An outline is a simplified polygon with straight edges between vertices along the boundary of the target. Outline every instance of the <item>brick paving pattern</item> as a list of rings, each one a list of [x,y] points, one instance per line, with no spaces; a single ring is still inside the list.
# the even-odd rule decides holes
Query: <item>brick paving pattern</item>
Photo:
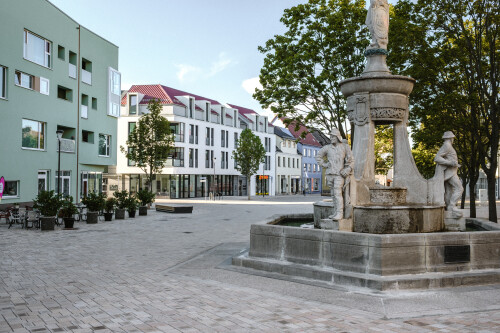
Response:
[[[280,212],[312,212],[311,202],[320,198],[301,197],[288,204],[285,198],[268,199],[268,203],[236,201],[231,205],[226,202],[207,203],[193,200],[195,207],[193,214],[174,215],[149,211],[149,216],[90,225],[77,223],[78,230],[45,232],[14,227],[8,230],[3,221],[0,225],[0,332],[249,332],[500,332],[500,312],[496,306],[489,310],[438,315],[434,309],[407,317],[387,319],[381,313],[353,308],[333,299],[322,301],[287,295],[258,286],[279,282],[260,277],[242,276],[238,279],[238,273],[215,270],[223,279],[200,278],[196,274],[182,273],[190,268],[181,269],[182,264],[223,243],[232,242],[248,242],[250,223]],[[336,295],[340,292],[326,289],[320,293]],[[246,278],[258,282],[242,287]],[[224,281],[224,276],[235,278],[241,282]]]

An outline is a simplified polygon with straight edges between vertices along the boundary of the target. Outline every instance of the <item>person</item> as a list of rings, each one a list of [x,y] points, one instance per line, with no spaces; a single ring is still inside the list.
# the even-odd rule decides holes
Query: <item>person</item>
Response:
[[[339,220],[344,218],[344,200],[343,196],[348,189],[344,186],[345,180],[352,172],[354,164],[353,156],[350,148],[347,143],[343,142],[342,138],[338,129],[334,128],[331,132],[330,135],[331,144],[322,147],[315,158],[319,165],[326,169],[325,175],[327,183],[331,190],[331,194],[334,207],[334,213],[329,217],[334,220]]]
[[[463,188],[460,180],[457,174],[458,169],[460,165],[458,162],[458,157],[456,152],[452,145],[455,137],[452,131],[448,131],[443,134],[444,143],[436,155],[434,160],[436,163],[436,173],[443,172],[445,185],[445,198],[446,210],[452,213],[454,217],[461,217],[462,213],[457,209],[456,204],[463,192]]]

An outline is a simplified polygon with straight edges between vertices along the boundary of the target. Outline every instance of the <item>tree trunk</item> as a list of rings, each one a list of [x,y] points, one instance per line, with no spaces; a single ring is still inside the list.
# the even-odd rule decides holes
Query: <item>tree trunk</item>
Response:
[[[465,176],[461,178],[462,182],[462,187],[463,185],[464,190],[462,194],[461,199],[460,208],[463,209],[465,208],[466,190],[465,191],[467,184],[467,177]]]
[[[250,190],[250,176],[247,175],[247,189],[248,199],[249,201],[251,197],[250,192],[251,188]]]
[[[497,211],[496,211],[495,184],[496,180],[495,175],[495,169],[491,168],[489,172],[487,174],[488,197],[489,215],[489,221],[493,222],[498,223]]]
[[[476,199],[475,190],[476,180],[472,180],[472,178],[469,183],[469,187],[470,211],[470,217],[472,218],[476,218],[476,202],[475,204]]]

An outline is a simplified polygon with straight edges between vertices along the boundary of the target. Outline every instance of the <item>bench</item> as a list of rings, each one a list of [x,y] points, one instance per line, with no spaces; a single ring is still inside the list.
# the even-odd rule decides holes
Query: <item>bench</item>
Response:
[[[192,213],[193,207],[192,205],[170,205],[158,204],[154,207],[156,207],[156,211],[171,213]]]

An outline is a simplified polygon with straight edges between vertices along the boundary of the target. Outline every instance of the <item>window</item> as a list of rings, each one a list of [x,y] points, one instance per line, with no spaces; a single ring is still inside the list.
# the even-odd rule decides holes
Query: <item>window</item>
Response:
[[[130,115],[134,115],[137,114],[137,95],[129,95],[129,113]]]
[[[292,167],[295,168],[295,159],[292,159]]]
[[[82,142],[92,143],[93,145],[94,141],[94,133],[90,131],[82,130]]]
[[[271,150],[271,138],[269,138],[265,137],[265,150],[266,152],[270,152]]]
[[[130,166],[135,166],[136,164],[134,160],[128,159],[127,160],[127,165]],[[134,150],[132,148],[128,148],[128,153],[130,153]]]
[[[236,131],[234,134],[234,148],[238,148],[238,134]]]
[[[198,125],[190,125],[189,136],[189,143],[193,144],[198,144]]]
[[[209,146],[214,146],[214,129],[212,128],[208,128],[207,126],[206,131],[206,145]]]
[[[106,134],[99,134],[99,146],[98,150],[99,156],[109,157],[110,155],[111,140],[111,136]]]
[[[174,141],[177,142],[184,142],[185,124],[183,123],[170,123],[170,127],[171,131],[174,135]]]
[[[225,169],[225,152],[221,152],[221,169]]]
[[[45,95],[49,95],[50,85],[50,80],[42,77],[40,77],[40,93]]]
[[[39,170],[38,173],[38,193],[39,195],[41,191],[47,191],[49,186],[48,185],[49,175],[49,171],[47,170]]]
[[[58,98],[72,102],[72,90],[58,85],[58,89],[57,94],[58,92]]]
[[[62,60],[65,60],[65,48],[63,46],[59,45],[58,46],[58,58]]]
[[[180,167],[184,167],[184,148],[180,147],[177,147],[172,150],[171,159],[167,160],[167,165],[169,166]]]
[[[88,95],[82,94],[81,97],[81,107],[80,105],[81,113],[81,117],[87,119],[88,117]]]
[[[33,89],[34,87],[34,76],[19,71],[15,71],[15,85],[23,87],[29,89]]]
[[[69,55],[68,74],[70,78],[76,79],[77,75],[77,71],[76,67],[77,61],[77,56],[75,52],[69,51]]]
[[[19,181],[17,180],[15,181],[5,181],[5,186],[3,194],[3,198],[18,198],[19,196]]]
[[[225,130],[221,130],[221,147],[226,147],[226,132]]]
[[[46,125],[44,122],[34,121],[35,120],[22,119],[22,147],[30,149],[45,150],[45,135]]]
[[[210,168],[210,150],[206,150],[205,153],[205,168]]]
[[[0,65],[0,98],[6,98],[6,91],[7,83],[6,85],[7,79],[7,68],[3,66]]]
[[[296,164],[298,169],[300,167],[299,160],[300,159],[295,160],[297,161]]]
[[[209,119],[211,112],[210,107],[210,103],[206,103],[206,119],[205,119],[208,123]]]
[[[193,118],[194,114],[194,107],[195,109],[194,103],[194,99],[190,98],[189,101],[189,117],[192,118]]]
[[[198,149],[195,149],[194,152],[195,162],[195,166],[193,167],[198,168]]]
[[[109,104],[108,114],[109,116],[118,117],[120,116],[121,91],[121,73],[114,69],[110,67],[108,69],[108,77],[109,83],[108,90],[109,88],[108,95],[108,106]]]
[[[51,49],[52,47],[51,42],[30,32],[26,30],[24,32],[24,58],[28,60],[36,63],[45,67],[50,68],[51,56]]]
[[[188,156],[189,162],[189,167],[194,167],[194,149],[190,148],[189,151],[189,158]]]
[[[281,162],[281,158],[279,156],[277,160],[278,160],[278,167],[282,166],[281,165],[280,160]]]
[[[128,133],[129,135],[135,130],[136,126],[136,122],[129,122],[128,125]]]
[[[290,158],[288,158],[288,167],[289,169],[291,165],[290,161]]]
[[[264,169],[267,170],[271,170],[271,157],[266,155],[265,158],[264,165]]]
[[[70,184],[71,180],[70,171],[61,171],[61,175],[58,182],[58,178],[59,174],[57,170],[55,173],[55,182],[56,188],[59,188],[59,193],[60,193],[64,196],[69,196],[70,194]]]

